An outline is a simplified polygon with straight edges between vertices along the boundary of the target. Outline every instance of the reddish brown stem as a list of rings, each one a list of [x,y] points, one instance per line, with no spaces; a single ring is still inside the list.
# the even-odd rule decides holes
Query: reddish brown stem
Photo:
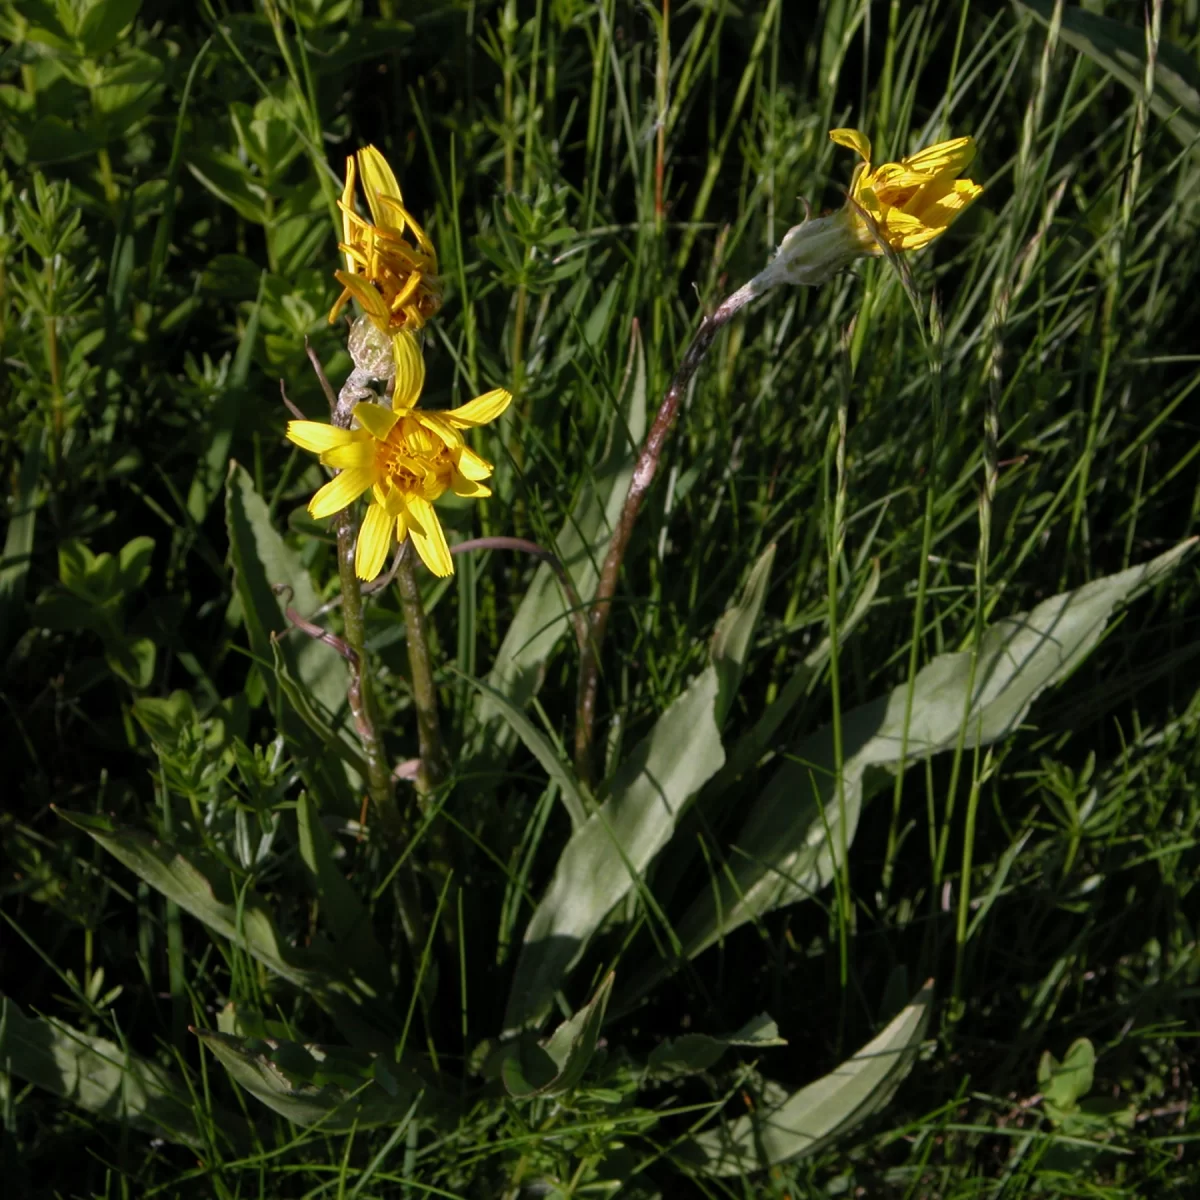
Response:
[[[478,549],[482,550],[491,549],[520,551],[531,554],[549,565],[554,572],[564,593],[570,609],[570,616],[578,647],[582,654],[589,637],[588,622],[577,592],[568,573],[559,559],[551,552],[538,544],[527,539],[504,536],[489,536],[462,541],[451,547],[451,555]]]
[[[593,776],[592,763],[593,741],[598,685],[599,654],[602,647],[620,570],[640,508],[655,476],[665,443],[692,378],[708,351],[717,333],[755,294],[752,289],[743,288],[729,297],[712,313],[703,318],[665,394],[651,428],[639,453],[627,495],[603,562],[593,603],[589,615],[589,636],[582,648],[578,682],[575,747],[575,766],[580,779],[591,787]]]

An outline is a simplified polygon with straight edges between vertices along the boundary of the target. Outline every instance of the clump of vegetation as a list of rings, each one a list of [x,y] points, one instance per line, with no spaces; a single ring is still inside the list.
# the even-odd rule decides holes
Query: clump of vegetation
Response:
[[[1199,965],[1188,901],[1197,867],[1196,512],[1195,352],[1200,86],[1195,23],[1161,5],[862,3],[382,3],[306,0],[181,11],[127,0],[0,0],[4,166],[0,171],[0,436],[8,510],[0,578],[8,796],[0,817],[6,938],[0,1041],[5,1176],[19,1196],[331,1197],[1180,1195],[1196,1191],[1190,1038]]]

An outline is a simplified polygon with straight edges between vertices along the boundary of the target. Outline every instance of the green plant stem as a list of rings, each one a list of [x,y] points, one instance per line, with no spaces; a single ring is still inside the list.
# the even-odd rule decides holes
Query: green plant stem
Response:
[[[654,214],[656,235],[661,238],[665,229],[665,207],[664,192],[667,124],[669,104],[670,51],[669,40],[670,10],[669,0],[662,0],[662,10],[656,76],[656,132],[654,186]]]
[[[172,1008],[172,1027],[173,1039],[176,1046],[182,1046],[186,1043],[187,1011],[187,992],[185,946],[179,905],[174,900],[164,899],[164,917],[167,929],[168,985]],[[173,815],[165,776],[160,765],[159,780],[160,787],[159,800],[162,817],[163,833],[169,838],[173,830]]]
[[[500,21],[500,36],[504,54],[502,70],[503,76],[503,107],[505,136],[504,141],[504,170],[505,192],[511,192],[515,185],[515,145],[516,131],[513,122],[514,96],[514,75],[516,68],[514,41],[517,25],[514,0],[508,0]]]
[[[401,851],[411,836],[408,822],[396,801],[393,777],[379,731],[366,669],[365,635],[362,588],[353,567],[357,529],[349,506],[336,515],[337,551],[343,615],[343,633],[351,680],[346,695],[368,768],[367,791],[385,839],[394,850]],[[406,942],[418,963],[428,935],[415,871],[411,867],[396,874],[394,894]],[[314,349],[306,345],[307,355],[330,406],[333,425],[348,429],[354,412],[352,404],[341,404]]]
[[[517,430],[527,423],[530,417],[527,398],[524,393],[524,342],[528,303],[527,283],[521,281],[517,290],[511,348],[512,370],[512,393],[520,418],[514,425]],[[514,431],[509,444],[509,451],[518,470],[523,466],[523,444]],[[528,253],[526,249],[524,262],[528,263]]]
[[[390,769],[375,715],[366,663],[362,589],[354,568],[355,543],[357,530],[352,511],[348,508],[341,511],[336,518],[337,553],[341,589],[344,640],[356,657],[350,664],[350,682],[347,692],[348,701],[367,767],[367,788],[375,814],[389,840],[400,840],[404,833],[404,824],[395,798]]]
[[[107,204],[116,218],[117,211],[118,192],[107,148],[101,147],[97,153],[97,157],[101,180]]]
[[[446,775],[446,758],[441,733],[436,689],[428,640],[427,622],[416,578],[410,546],[406,545],[400,557],[396,579],[405,624],[413,700],[417,715],[420,762],[417,779],[418,796],[426,803]]]
[[[830,446],[833,451],[836,491],[830,502],[828,453],[825,465],[825,495],[827,519],[827,609],[830,644],[830,680],[835,779],[838,820],[838,871],[835,879],[839,906],[838,929],[840,984],[844,992],[849,982],[849,936],[852,931],[854,912],[851,900],[848,852],[840,671],[838,595],[839,591],[839,567],[845,543],[847,494],[846,449],[850,392],[849,341],[848,335],[843,342],[842,367],[843,384],[837,410],[835,427],[830,431]]]
[[[962,989],[971,898],[971,876],[973,865],[973,852],[977,826],[977,816],[983,777],[980,768],[979,744],[977,740],[974,751],[971,788],[968,795],[961,862],[960,886],[955,937],[955,958],[949,1015],[951,1020],[957,1020],[964,1004]],[[991,759],[990,749],[987,756],[987,764]]]
[[[339,511],[335,519],[338,567],[341,590],[344,640],[349,652],[346,656],[350,669],[350,682],[347,692],[348,703],[362,747],[367,769],[367,789],[376,817],[389,841],[399,842],[404,839],[406,827],[395,798],[392,774],[374,710],[366,663],[362,589],[354,565],[357,528],[351,506]],[[350,428],[353,406],[340,403],[315,352],[308,346],[307,354],[330,406],[333,426]]]

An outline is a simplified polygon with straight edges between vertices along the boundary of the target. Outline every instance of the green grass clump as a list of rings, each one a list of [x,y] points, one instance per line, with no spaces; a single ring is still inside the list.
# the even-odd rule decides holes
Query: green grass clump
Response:
[[[312,0],[185,8],[117,0],[1,0],[0,441],[8,508],[0,577],[4,721],[3,1177],[14,1195],[36,1197],[1003,1196],[1190,1197],[1199,1191],[1192,1070],[1199,970],[1193,890],[1200,832],[1195,535],[1200,38],[1187,4],[863,3]],[[517,400],[475,443],[496,466],[492,499],[439,507],[452,540],[514,536],[538,543],[568,572],[507,548],[461,553],[450,581],[419,572],[449,769],[432,790],[398,782],[405,837],[383,838],[365,800],[345,659],[285,613],[342,633],[335,541],[304,509],[324,474],[282,437],[289,402],[315,419],[327,408],[305,341],[337,387],[350,370],[343,326],[330,328],[343,156],[370,142],[385,151],[439,252],[446,303],[425,334],[426,404],[446,408],[503,383]],[[882,162],[947,136],[974,135],[984,196],[905,271],[872,259],[819,288],[778,288],[722,329],[690,389],[627,553],[599,666],[597,769],[591,787],[572,766],[578,657],[571,606],[586,612],[641,438],[703,314],[760,270],[803,210],[839,207],[854,163],[826,134],[842,124],[867,130]],[[366,601],[367,672],[390,763],[419,753],[404,606],[391,585]]]

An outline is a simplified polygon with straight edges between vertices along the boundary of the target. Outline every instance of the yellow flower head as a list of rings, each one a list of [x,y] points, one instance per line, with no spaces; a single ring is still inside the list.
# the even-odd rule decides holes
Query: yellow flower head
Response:
[[[860,132],[852,129],[832,129],[830,139],[856,151],[863,160],[854,173],[846,205],[830,215],[804,221],[788,230],[769,265],[723,304],[736,308],[779,284],[821,285],[865,255],[882,255],[884,243],[894,251],[916,250],[939,236],[983,189],[978,183],[957,177],[968,167],[976,152],[973,138],[965,137],[936,144],[896,163],[887,163],[872,169],[870,141]]]
[[[343,241],[340,245],[347,269],[334,272],[343,289],[329,315],[331,324],[352,297],[380,330],[393,336],[404,328],[418,328],[441,307],[441,289],[437,279],[438,261],[432,242],[404,206],[399,183],[383,155],[372,145],[347,158],[345,186],[339,205],[343,215]],[[359,216],[354,209],[356,181],[360,172],[371,220]]]
[[[975,157],[974,139],[962,137],[935,144],[897,162],[871,167],[871,142],[862,132],[852,129],[835,129],[830,132],[831,140],[858,153],[863,160],[855,172],[849,194],[853,202],[874,221],[879,236],[895,251],[916,250],[939,236],[984,189],[969,179],[958,178]],[[879,255],[883,251],[869,227],[855,209],[860,244],[865,252]]]
[[[420,557],[436,576],[453,574],[453,561],[433,503],[448,490],[465,497],[490,496],[490,490],[480,482],[492,475],[493,466],[467,446],[461,431],[492,422],[504,412],[513,398],[507,390],[495,389],[454,410],[435,412],[416,409],[424,379],[423,361],[413,336],[403,332],[396,340],[397,375],[392,409],[364,401],[353,409],[358,428],[344,429],[320,422],[290,421],[286,434],[293,443],[318,454],[322,463],[340,472],[314,494],[308,510],[315,519],[333,515],[369,491],[369,505],[359,533],[355,561],[356,575],[367,581],[379,576],[393,543],[410,536]]]

